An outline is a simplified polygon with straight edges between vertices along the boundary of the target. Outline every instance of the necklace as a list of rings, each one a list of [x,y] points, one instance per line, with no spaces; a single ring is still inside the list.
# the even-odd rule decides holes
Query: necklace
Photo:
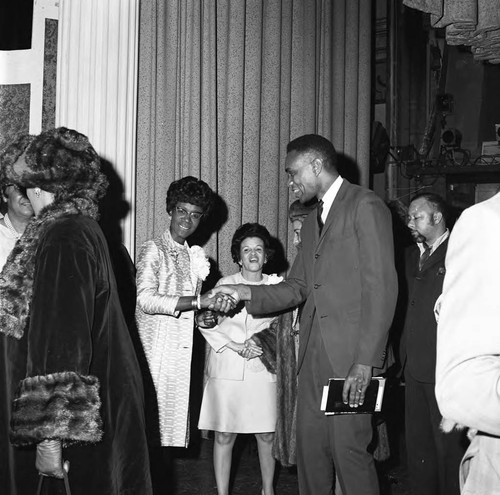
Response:
[[[9,218],[7,212],[4,216],[4,222],[6,226],[17,239],[18,239],[22,236],[21,235],[13,226]]]

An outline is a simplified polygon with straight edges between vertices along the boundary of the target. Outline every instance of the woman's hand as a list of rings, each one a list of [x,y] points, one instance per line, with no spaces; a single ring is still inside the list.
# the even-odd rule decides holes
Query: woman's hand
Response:
[[[232,341],[231,341],[226,344],[226,346],[227,348],[235,352],[240,355],[243,351],[245,347],[245,344]]]
[[[214,328],[217,324],[217,312],[210,310],[203,310],[198,312],[196,316],[196,326],[203,328]]]
[[[248,359],[252,359],[262,355],[263,352],[261,347],[251,338],[245,341],[245,347],[241,354],[244,358]]]
[[[62,457],[62,448],[61,441],[57,440],[45,440],[37,444],[35,466],[39,473],[44,476],[60,478],[64,478],[64,469],[67,473],[69,469],[69,463],[67,460],[63,466]]]
[[[224,313],[228,312],[235,308],[237,303],[230,295],[226,294],[220,294],[216,293],[214,289],[200,296],[200,304],[201,308],[208,309]]]

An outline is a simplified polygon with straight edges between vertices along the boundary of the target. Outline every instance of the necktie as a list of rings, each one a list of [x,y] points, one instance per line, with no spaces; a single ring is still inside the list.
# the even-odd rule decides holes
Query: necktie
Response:
[[[324,225],[324,223],[322,219],[323,205],[323,201],[321,200],[319,200],[317,204],[317,221],[319,229],[319,233],[321,236],[322,229]]]
[[[429,246],[424,242],[423,244],[424,248],[425,248],[420,257],[419,262],[419,270],[422,270],[422,268],[425,263],[430,256],[431,252],[431,247]]]

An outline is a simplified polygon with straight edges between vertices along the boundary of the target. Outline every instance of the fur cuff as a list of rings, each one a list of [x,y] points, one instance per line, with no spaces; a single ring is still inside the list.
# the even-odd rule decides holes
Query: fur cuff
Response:
[[[62,372],[41,376],[29,377],[20,382],[13,405],[10,439],[13,444],[19,446],[37,443],[45,439],[54,439],[61,440],[65,445],[77,442],[85,442],[94,443],[100,441],[102,437],[102,423],[99,411],[101,404],[99,393],[99,380],[93,376],[84,376],[74,372]]]
[[[272,326],[271,327],[255,334],[252,337],[256,344],[262,348],[263,352],[260,357],[261,361],[269,372],[276,375],[276,328]]]

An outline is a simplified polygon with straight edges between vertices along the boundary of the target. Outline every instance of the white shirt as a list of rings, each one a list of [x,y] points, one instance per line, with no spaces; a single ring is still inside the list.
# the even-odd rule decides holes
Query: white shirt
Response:
[[[427,244],[427,246],[431,248],[430,251],[430,255],[448,238],[450,233],[448,228],[446,229],[444,233],[438,238],[437,238],[432,245]],[[424,243],[417,243],[417,245],[419,249],[421,255],[425,250]]]
[[[328,215],[328,214],[336,196],[342,184],[343,180],[342,176],[338,176],[335,181],[334,181],[326,192],[322,199],[323,203],[323,209],[321,217],[324,224],[326,220]]]

